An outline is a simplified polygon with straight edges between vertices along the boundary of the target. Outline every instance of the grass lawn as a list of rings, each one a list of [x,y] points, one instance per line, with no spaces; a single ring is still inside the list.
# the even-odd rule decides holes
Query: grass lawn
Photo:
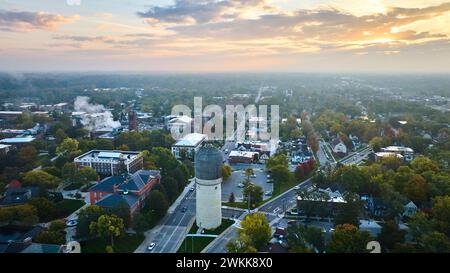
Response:
[[[179,249],[178,249],[177,253],[200,253],[208,244],[212,242],[215,238],[209,237],[187,237],[183,242]],[[223,232],[234,223],[234,220],[224,219],[222,221],[222,225],[214,230],[205,230],[203,234],[215,235],[219,235]],[[190,229],[189,234],[196,234],[197,230],[198,230],[198,226],[194,223]]]
[[[145,238],[145,236],[141,234],[125,234],[124,236],[114,239],[114,253],[133,253],[136,249],[143,241]],[[81,242],[81,247],[82,253],[106,253],[106,246],[110,245],[110,241],[103,238],[98,238],[90,240]]]
[[[229,202],[225,202],[221,204],[224,206],[232,207],[236,208],[247,209],[248,205],[247,202],[235,202],[231,203]]]
[[[199,253],[209,244],[214,240],[214,238],[206,237],[194,237],[192,238],[190,237],[185,239],[180,247],[177,252],[178,253]]]
[[[85,205],[85,202],[81,200],[79,200],[65,199],[61,201],[56,203],[56,205],[60,212],[60,217],[66,217],[68,216],[80,208]]]

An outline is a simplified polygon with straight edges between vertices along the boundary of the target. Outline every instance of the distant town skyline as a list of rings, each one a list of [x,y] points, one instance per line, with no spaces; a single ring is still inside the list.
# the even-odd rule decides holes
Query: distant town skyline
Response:
[[[124,1],[74,0],[0,0],[0,71],[125,71],[228,72],[232,71],[283,72],[407,72],[450,73],[448,62],[450,58],[450,2],[435,0],[368,0],[362,1],[340,0],[297,1],[291,0],[131,0]]]

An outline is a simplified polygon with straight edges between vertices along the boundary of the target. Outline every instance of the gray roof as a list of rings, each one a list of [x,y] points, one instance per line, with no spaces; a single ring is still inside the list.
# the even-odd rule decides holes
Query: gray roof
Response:
[[[111,176],[104,179],[96,185],[92,186],[89,191],[97,192],[101,192],[114,193],[114,184],[121,190],[140,191],[149,181],[150,177],[154,177],[160,179],[161,177],[159,170],[140,170],[135,173],[130,175],[129,174],[116,176]]]
[[[44,244],[40,244],[34,243],[32,244],[20,252],[23,253],[60,253],[62,248],[61,245]]]
[[[133,195],[113,194],[112,194],[105,197],[96,203],[96,205],[103,207],[113,208],[117,208],[118,206],[123,204],[124,205],[128,207],[131,207],[138,202],[139,198],[137,196]]]
[[[206,180],[214,180],[222,177],[222,170],[223,160],[222,153],[218,149],[209,145],[204,147],[201,147],[195,156],[195,172],[196,178]]]

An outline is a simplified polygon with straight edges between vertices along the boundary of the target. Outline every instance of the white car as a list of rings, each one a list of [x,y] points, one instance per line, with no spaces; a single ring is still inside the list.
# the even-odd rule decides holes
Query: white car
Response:
[[[157,243],[152,242],[147,248],[147,250],[151,251],[152,250],[153,250],[156,244]]]
[[[77,225],[77,221],[75,220],[69,220],[71,221],[67,221],[66,226],[69,227],[73,227]]]
[[[295,190],[299,190],[300,188],[300,186],[298,185],[294,187]]]
[[[238,186],[239,188],[243,188],[245,185],[243,183],[239,183]]]

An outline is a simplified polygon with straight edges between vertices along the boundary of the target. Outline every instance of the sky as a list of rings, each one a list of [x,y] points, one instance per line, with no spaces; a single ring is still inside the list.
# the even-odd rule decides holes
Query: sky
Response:
[[[0,0],[0,71],[34,71],[38,72],[57,71],[116,71],[237,72],[241,71],[282,72],[364,72],[387,73],[419,72],[428,73],[450,73],[450,1],[430,0],[229,0],[16,0]]]

